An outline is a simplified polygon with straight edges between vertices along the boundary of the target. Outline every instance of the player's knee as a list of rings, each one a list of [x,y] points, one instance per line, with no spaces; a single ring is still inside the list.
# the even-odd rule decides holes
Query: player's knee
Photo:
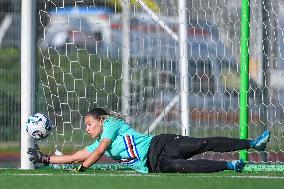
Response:
[[[208,140],[206,139],[204,139],[201,145],[201,148],[204,149],[208,147]]]
[[[194,155],[200,153],[201,153],[207,149],[208,140],[204,139],[200,140],[201,139],[197,140],[198,141],[187,143],[189,142],[181,142],[179,145],[180,151],[181,153],[184,158],[189,158]]]

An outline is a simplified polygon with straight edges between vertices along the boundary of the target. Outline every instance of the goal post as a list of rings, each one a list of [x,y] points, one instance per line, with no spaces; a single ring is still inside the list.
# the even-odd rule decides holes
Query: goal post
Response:
[[[33,169],[34,167],[33,163],[29,159],[29,155],[27,154],[28,148],[33,146],[33,138],[29,137],[26,131],[25,124],[28,117],[35,112],[35,51],[36,47],[35,46],[36,42],[35,41],[36,37],[35,28],[36,28],[35,24],[36,14],[36,0],[22,0],[21,23],[21,169]]]
[[[128,101],[130,97],[130,85],[129,78],[130,80],[129,73],[130,75],[129,62],[130,58],[129,53],[130,52],[129,45],[129,34],[128,30],[129,26],[130,10],[130,2],[126,1],[125,2],[121,0],[119,4],[122,4],[122,45],[123,43],[122,50],[122,95],[121,104],[122,108],[121,112],[127,117],[130,113],[129,103]]]
[[[189,88],[189,72],[187,63],[188,57],[188,52],[187,35],[188,31],[187,30],[187,16],[186,1],[184,0],[179,0],[178,4],[179,26],[179,62],[178,62],[180,66],[180,109],[181,115],[182,135],[184,136],[188,136],[190,135],[189,122],[189,110],[188,112],[189,106],[188,100]]]
[[[240,41],[241,45],[240,54],[240,139],[248,139],[248,121],[249,113],[248,115],[249,86],[249,34],[250,12],[250,8],[249,1],[247,0],[242,0],[242,10],[241,32],[241,36]],[[240,151],[240,159],[243,159],[244,161],[248,161],[248,155],[247,150],[244,150]]]

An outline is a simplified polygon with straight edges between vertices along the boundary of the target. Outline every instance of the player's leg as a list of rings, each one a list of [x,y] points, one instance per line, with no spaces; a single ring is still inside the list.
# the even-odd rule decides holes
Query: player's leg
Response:
[[[258,150],[264,150],[268,141],[269,141],[270,135],[270,131],[265,131],[265,132],[260,135],[260,136],[253,140],[247,140],[234,138],[220,137],[201,138],[181,137],[180,140],[179,145],[179,149],[184,158],[188,159],[189,158],[197,154],[199,154],[207,151],[222,152],[227,152],[245,149],[254,148]]]
[[[244,162],[240,160],[232,161],[226,162],[228,161],[223,161],[203,160],[195,160],[175,159],[169,159],[165,158],[160,160],[160,172],[169,173],[178,173],[176,172],[183,173],[208,173],[221,171],[228,170],[233,170],[237,172],[242,172],[242,170],[244,166]]]
[[[250,148],[250,141],[248,140],[235,139],[235,138],[220,137],[200,138],[182,137],[179,144],[179,148],[180,152],[185,159],[187,159],[195,155],[200,154],[207,151],[222,152],[227,152],[239,150],[246,149]]]

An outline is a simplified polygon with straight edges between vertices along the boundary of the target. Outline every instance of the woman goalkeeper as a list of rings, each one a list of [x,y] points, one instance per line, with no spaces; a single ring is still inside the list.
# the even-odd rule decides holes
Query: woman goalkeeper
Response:
[[[195,138],[171,134],[165,134],[153,136],[142,134],[136,131],[127,123],[122,119],[115,116],[111,115],[102,108],[94,108],[86,114],[85,119],[86,131],[94,141],[92,144],[77,152],[72,155],[64,155],[60,156],[52,155],[45,155],[37,149],[29,148],[27,153],[31,155],[30,160],[35,163],[54,164],[82,164],[75,170],[83,171],[95,163],[105,154],[118,162],[128,166],[133,169],[141,173],[156,172],[174,173],[178,172],[185,173],[206,173],[227,170],[233,170],[237,172],[241,172],[245,163],[241,160],[230,161],[198,160],[188,160],[193,156],[207,151],[222,152],[227,152],[245,149],[253,148],[260,151],[264,150],[269,139],[270,135],[270,131],[266,131],[254,140],[247,140],[232,138],[221,137],[199,138]]]

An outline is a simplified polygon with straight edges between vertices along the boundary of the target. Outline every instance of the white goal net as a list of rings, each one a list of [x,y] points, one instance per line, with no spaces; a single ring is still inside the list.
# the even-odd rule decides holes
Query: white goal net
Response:
[[[131,0],[127,22],[128,30],[123,30],[124,22],[123,1],[87,1],[48,0],[38,3],[38,19],[40,36],[38,41],[39,53],[37,76],[37,100],[36,111],[46,113],[55,121],[56,129],[46,142],[56,149],[63,152],[74,152],[91,143],[91,141],[85,133],[84,114],[93,107],[102,107],[112,111],[127,114],[130,123],[140,132],[153,134],[168,133],[181,134],[183,127],[180,120],[180,106],[183,102],[178,98],[181,90],[180,83],[180,70],[179,43],[174,36],[178,34],[179,25],[178,14],[178,0],[166,0],[144,1],[157,16],[157,20],[136,2]],[[239,71],[240,53],[241,1],[231,0],[189,0],[185,8],[187,15],[187,29],[188,59],[187,63],[189,84],[188,99],[189,121],[189,132],[191,137],[199,137],[222,136],[239,138],[239,105],[240,75]],[[268,5],[256,0],[251,0],[250,43],[250,75],[249,108],[249,137],[253,138],[260,134],[264,129],[270,129],[273,134],[266,153],[261,155],[254,151],[249,152],[252,161],[283,161],[283,105],[284,101],[283,84],[283,39],[284,16],[281,12],[284,7],[283,1],[270,1]],[[237,153],[230,153],[224,156],[220,156],[216,152],[205,155],[213,159],[233,159],[237,158]],[[122,68],[125,50],[128,56],[128,69]],[[263,46],[264,42],[269,43],[269,55],[264,50]],[[129,78],[125,80],[123,71],[127,71]],[[270,17],[266,19],[264,10],[268,12]],[[126,97],[127,103],[122,100]],[[168,32],[163,25],[168,27]]]

